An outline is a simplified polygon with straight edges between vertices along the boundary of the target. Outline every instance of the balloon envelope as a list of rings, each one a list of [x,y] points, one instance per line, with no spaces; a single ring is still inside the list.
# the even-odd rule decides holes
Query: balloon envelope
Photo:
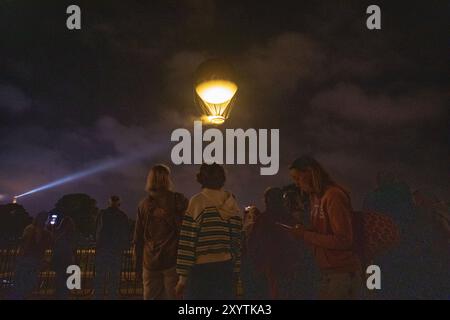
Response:
[[[204,119],[215,124],[221,124],[227,119],[233,106],[234,98],[238,89],[237,83],[233,80],[233,71],[230,65],[225,62],[225,61],[217,59],[212,59],[206,61],[199,66],[196,72],[195,91],[195,101],[200,108]]]

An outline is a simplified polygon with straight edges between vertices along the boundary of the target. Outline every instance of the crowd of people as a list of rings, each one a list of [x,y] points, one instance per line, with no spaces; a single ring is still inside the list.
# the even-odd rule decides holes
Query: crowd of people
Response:
[[[74,263],[74,254],[76,246],[75,229],[75,225],[72,219],[68,216],[61,219],[59,223],[55,225],[49,223],[49,213],[40,211],[34,219],[33,223],[26,227],[23,234],[16,265],[15,278],[15,286],[12,295],[12,299],[24,299],[29,297],[38,284],[39,274],[42,269],[49,263],[45,258],[46,249],[52,249],[53,254],[50,264],[55,273],[55,297],[58,299],[67,299],[69,292],[66,283],[66,268]]]
[[[294,184],[283,188],[271,187],[264,192],[264,209],[253,206],[240,208],[235,194],[225,188],[226,176],[224,168],[218,164],[202,164],[196,177],[201,190],[189,200],[181,193],[174,190],[169,167],[159,164],[152,167],[148,175],[145,189],[147,194],[138,207],[133,243],[136,277],[143,284],[143,299],[148,300],[171,299],[233,299],[237,297],[251,299],[360,299],[366,297],[365,266],[355,247],[354,220],[350,192],[334,180],[318,161],[306,155],[295,160],[288,169]],[[373,210],[391,215],[401,230],[401,243],[378,261],[382,272],[383,286],[379,295],[370,294],[369,298],[396,299],[447,299],[450,294],[450,241],[448,206],[419,190],[412,194],[408,187],[388,174],[381,174],[378,180],[378,187],[364,200],[364,210]],[[53,248],[52,264],[56,274],[56,297],[61,300],[68,296],[65,268],[73,262],[75,225],[70,217],[64,217],[54,228],[48,228],[48,213],[40,213],[24,232],[16,274],[15,298],[27,298],[34,288],[46,249]],[[95,298],[103,299],[106,283],[112,299],[118,299],[122,252],[129,246],[128,217],[120,209],[120,197],[112,196],[108,207],[97,216]]]

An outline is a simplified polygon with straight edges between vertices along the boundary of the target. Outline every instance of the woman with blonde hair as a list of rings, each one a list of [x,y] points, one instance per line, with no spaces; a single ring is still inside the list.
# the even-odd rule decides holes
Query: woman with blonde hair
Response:
[[[134,238],[137,278],[143,278],[144,300],[161,299],[175,299],[175,288],[178,278],[176,270],[177,247],[181,222],[188,202],[183,194],[172,191],[173,185],[170,176],[170,170],[166,165],[159,164],[152,167],[148,175],[145,189],[148,194],[140,203],[138,209]]]

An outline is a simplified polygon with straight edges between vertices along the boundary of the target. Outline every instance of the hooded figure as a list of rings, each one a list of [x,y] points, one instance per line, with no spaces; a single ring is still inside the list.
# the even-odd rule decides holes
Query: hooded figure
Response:
[[[232,299],[235,286],[240,280],[242,215],[236,200],[233,194],[223,190],[225,179],[224,168],[217,164],[203,164],[197,177],[198,182],[202,185],[202,191],[191,198],[182,223],[177,259],[177,271],[179,278],[176,291],[179,298],[183,295],[185,287],[187,288],[186,297],[190,299]]]
[[[192,216],[195,219],[203,212],[205,208],[216,208],[220,216],[223,220],[228,220],[233,217],[240,217],[242,220],[242,214],[240,210],[236,200],[233,194],[227,191],[221,189],[217,190],[206,188],[204,188],[200,193],[192,197],[188,209],[188,211]]]

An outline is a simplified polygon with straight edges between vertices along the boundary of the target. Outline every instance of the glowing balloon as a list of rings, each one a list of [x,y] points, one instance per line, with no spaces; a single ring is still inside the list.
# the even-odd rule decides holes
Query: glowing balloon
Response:
[[[196,72],[195,87],[195,100],[202,113],[202,118],[213,124],[222,124],[229,116],[232,109],[238,87],[234,80],[232,67],[223,60],[216,59],[212,59],[206,61],[199,66]]]

